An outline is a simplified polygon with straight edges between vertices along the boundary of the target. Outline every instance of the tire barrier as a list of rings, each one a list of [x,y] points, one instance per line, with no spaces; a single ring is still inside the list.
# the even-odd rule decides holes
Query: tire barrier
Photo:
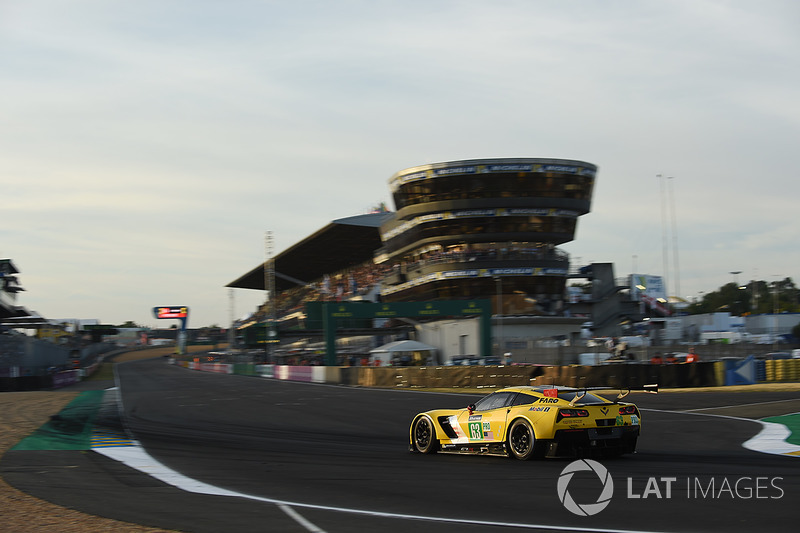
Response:
[[[767,382],[771,382],[775,381],[775,361],[771,360],[767,360],[765,363],[765,376]]]
[[[766,361],[762,360],[756,360],[756,382],[762,382],[767,381],[766,372]]]
[[[771,360],[761,361],[758,363],[763,363],[764,367],[763,380],[768,382],[796,381],[800,380],[800,359],[781,359],[779,360]]]

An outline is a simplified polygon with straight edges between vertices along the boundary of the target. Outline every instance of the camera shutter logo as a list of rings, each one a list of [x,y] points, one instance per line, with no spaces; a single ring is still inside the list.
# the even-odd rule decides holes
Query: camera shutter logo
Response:
[[[580,516],[591,516],[599,513],[609,504],[612,496],[614,487],[613,480],[607,469],[599,462],[588,459],[582,459],[574,461],[565,467],[561,473],[557,483],[557,491],[560,501],[568,511]],[[568,486],[575,473],[582,471],[593,471],[604,485],[602,491],[596,503],[579,504],[573,499],[568,490]]]

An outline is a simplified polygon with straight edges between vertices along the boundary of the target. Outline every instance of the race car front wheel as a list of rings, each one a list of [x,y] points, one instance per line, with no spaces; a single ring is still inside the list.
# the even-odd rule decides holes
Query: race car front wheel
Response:
[[[412,430],[413,444],[416,451],[426,454],[436,452],[439,443],[435,437],[435,430],[432,422],[427,416],[421,416],[414,422]]]
[[[511,455],[515,458],[521,460],[528,460],[533,456],[535,447],[535,438],[534,433],[529,423],[523,419],[518,419],[511,426],[508,433],[508,448]]]

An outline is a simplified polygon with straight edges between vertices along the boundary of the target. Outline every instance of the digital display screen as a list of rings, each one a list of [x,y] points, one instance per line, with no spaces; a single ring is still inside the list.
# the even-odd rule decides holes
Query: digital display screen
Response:
[[[186,318],[188,315],[188,307],[182,306],[173,306],[171,307],[158,307],[154,308],[156,318],[161,319]]]

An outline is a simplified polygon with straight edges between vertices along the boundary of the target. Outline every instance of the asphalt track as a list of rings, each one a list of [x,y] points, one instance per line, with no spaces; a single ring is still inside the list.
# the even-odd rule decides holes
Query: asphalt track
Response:
[[[797,392],[698,392],[635,396],[634,400],[643,410],[643,432],[636,455],[601,461],[613,482],[613,495],[604,509],[593,516],[579,516],[567,510],[559,498],[557,482],[572,460],[515,461],[507,458],[448,455],[425,456],[407,453],[407,427],[414,413],[434,408],[457,407],[471,403],[477,396],[349,388],[195,372],[167,364],[160,359],[116,364],[126,427],[152,458],[186,477],[248,497],[201,494],[185,491],[92,451],[10,451],[2,458],[0,473],[8,483],[35,496],[89,513],[159,528],[198,532],[356,532],[380,530],[385,533],[417,530],[426,532],[593,531],[796,531],[800,498],[800,458],[756,453],[741,446],[761,430],[761,424],[748,419],[800,411]],[[567,485],[568,498],[586,508],[604,495],[601,480],[592,472],[576,472]]]

